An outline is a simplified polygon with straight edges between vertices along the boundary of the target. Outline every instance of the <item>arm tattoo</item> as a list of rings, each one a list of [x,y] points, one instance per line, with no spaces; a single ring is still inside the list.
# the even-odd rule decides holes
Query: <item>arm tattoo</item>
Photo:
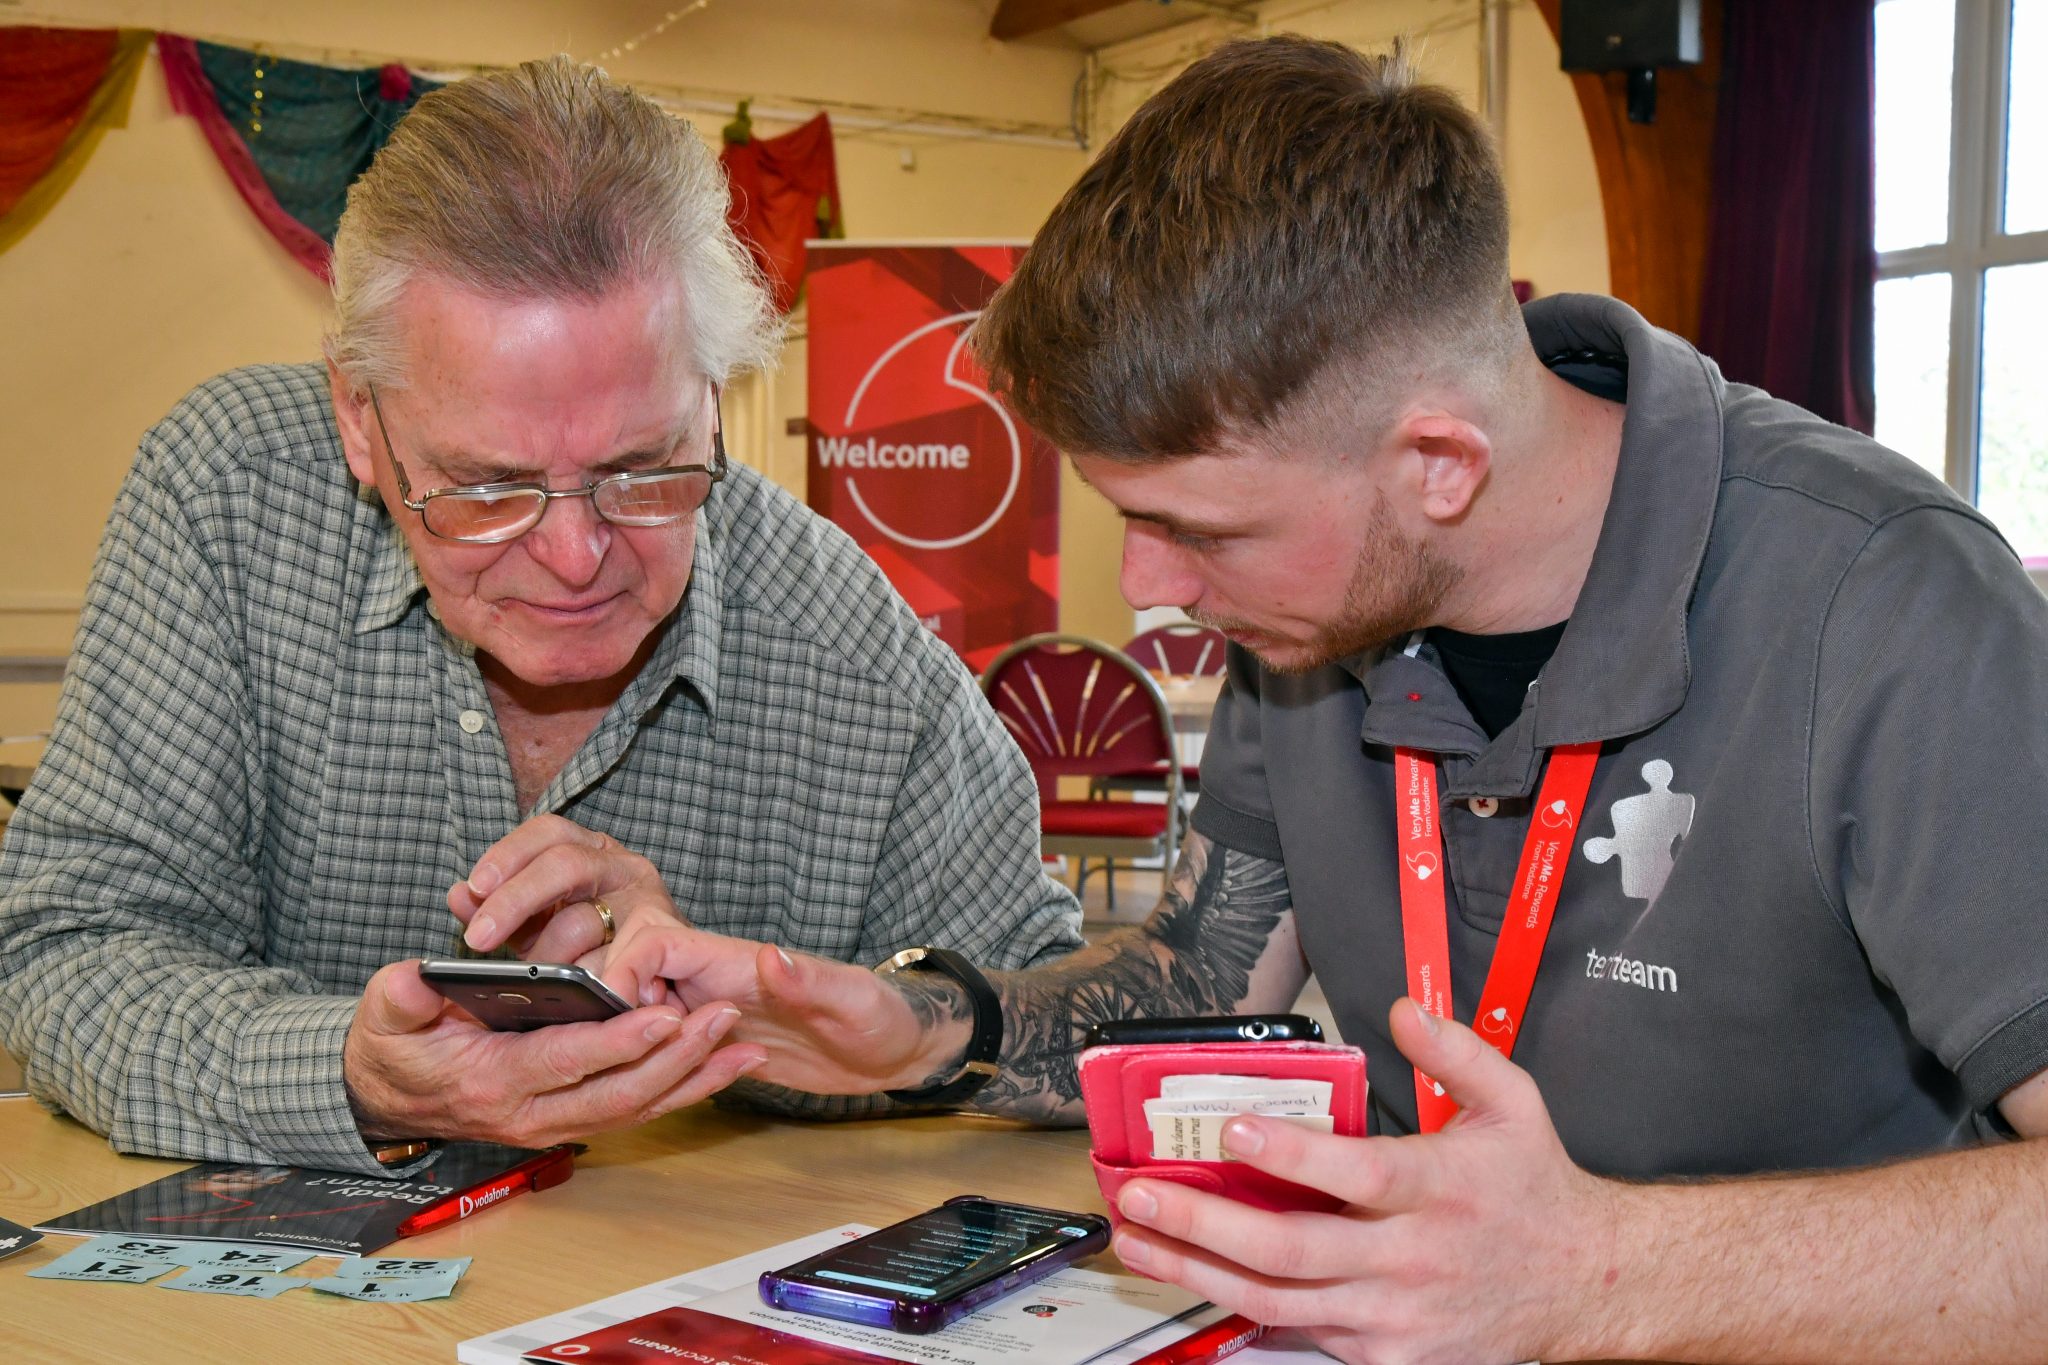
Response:
[[[972,1023],[974,1016],[973,1003],[960,983],[933,974],[901,972],[890,979],[903,995],[922,1031],[926,1032],[949,1023]],[[956,1068],[947,1066],[927,1077],[920,1086],[938,1085],[952,1076]]]
[[[975,1101],[976,1108],[1044,1121],[1078,1121],[1079,1086],[1073,1058],[1087,1030],[1096,1022],[1140,1017],[1234,1013],[1250,995],[1254,970],[1292,906],[1283,863],[1216,846],[1203,836],[1190,834],[1160,905],[1144,925],[1103,939],[1047,967],[997,978],[1005,1009],[1004,1071]]]

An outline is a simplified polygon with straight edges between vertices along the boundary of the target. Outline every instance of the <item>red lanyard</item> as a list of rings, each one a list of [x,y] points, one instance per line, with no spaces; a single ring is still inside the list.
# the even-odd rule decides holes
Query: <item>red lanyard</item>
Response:
[[[1496,951],[1478,1005],[1474,1029],[1506,1057],[1513,1053],[1569,861],[1569,851],[1599,754],[1599,743],[1561,745],[1552,751],[1531,817]],[[1433,1015],[1452,1017],[1451,983],[1435,756],[1420,750],[1397,748],[1395,765],[1400,898],[1409,994]],[[1439,1130],[1458,1110],[1440,1086],[1417,1069],[1415,1076],[1419,1128],[1424,1134]]]

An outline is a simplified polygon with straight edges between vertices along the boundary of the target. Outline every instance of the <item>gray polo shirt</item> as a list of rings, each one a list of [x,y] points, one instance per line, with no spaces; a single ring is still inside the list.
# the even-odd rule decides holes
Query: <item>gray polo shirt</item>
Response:
[[[1639,1176],[1836,1166],[1925,1151],[1998,1129],[1990,1110],[2001,1094],[2048,1064],[2048,837],[2048,605],[1994,529],[1935,479],[1874,442],[1721,376],[1694,348],[1610,299],[1568,295],[1528,307],[1533,344],[1554,368],[1590,388],[1625,379],[1628,408],[1615,486],[1589,575],[1562,640],[1513,725],[1489,743],[1425,645],[1414,658],[1391,649],[1297,677],[1274,676],[1237,649],[1204,758],[1196,828],[1220,844],[1285,861],[1304,946],[1347,1039],[1367,1049],[1377,1130],[1414,1131],[1413,1075],[1388,1038],[1387,1010],[1406,991],[1396,880],[1393,745],[1440,754],[1454,1005],[1469,1022],[1492,956],[1546,749],[1595,739],[1604,745],[1515,1059],[1535,1077],[1572,1156],[1593,1171]]]

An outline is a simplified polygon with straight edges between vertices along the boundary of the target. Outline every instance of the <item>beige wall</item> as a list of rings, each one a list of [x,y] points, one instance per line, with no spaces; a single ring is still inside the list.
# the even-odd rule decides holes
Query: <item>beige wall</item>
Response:
[[[315,357],[325,293],[274,244],[233,192],[193,121],[172,116],[152,57],[127,130],[110,134],[69,194],[0,264],[0,458],[10,495],[0,499],[0,654],[66,647],[100,527],[138,435],[202,377],[240,364]],[[908,108],[1040,125],[1064,125],[1083,55],[1051,44],[993,44],[984,35],[993,0],[719,0],[607,65],[619,76],[688,97],[752,94],[766,105],[807,100]],[[33,0],[0,11],[6,21],[147,26],[339,63],[398,58],[429,69],[505,63],[562,49],[590,59],[658,20],[666,5],[645,0],[444,0],[435,4],[381,0],[305,5],[262,0]],[[1028,238],[1087,159],[1078,149],[840,127],[837,152],[849,234],[869,238]],[[1545,292],[1606,287],[1606,260],[1590,152],[1552,41],[1532,6],[1513,6],[1506,163],[1515,207],[1514,268]],[[1477,0],[1277,0],[1262,10],[1268,25],[1377,47],[1401,32],[1424,32],[1426,70],[1471,98],[1478,87]],[[1062,494],[1063,627],[1116,640],[1129,632],[1131,616],[1115,592],[1119,523],[1069,472]],[[805,411],[802,313],[779,372],[735,388],[727,415],[734,451],[794,488],[802,485],[803,443],[784,428]],[[1096,127],[1106,131],[1222,28],[1205,21],[1102,52],[1097,68]],[[0,696],[0,734],[28,726],[20,706]],[[715,140],[722,114],[691,113],[700,130]]]
[[[9,495],[0,499],[0,653],[65,649],[100,528],[138,436],[199,379],[239,364],[314,358],[325,315],[325,290],[277,247],[234,193],[193,120],[172,116],[152,54],[127,130],[109,134],[73,188],[0,265],[0,461]],[[721,0],[608,64],[615,73],[688,98],[748,93],[767,106],[814,99],[1050,126],[1066,125],[1080,53],[989,42],[984,7],[959,0]],[[633,0],[565,5],[546,0],[364,1],[306,6],[241,0],[64,0],[0,13],[7,21],[137,25],[272,49],[309,60],[364,61],[393,56],[430,68],[506,63],[559,50],[591,58],[661,18],[664,6]],[[855,236],[1027,239],[1086,159],[1078,148],[841,128],[837,148],[846,223]],[[777,377],[733,395],[734,452],[801,486],[802,443],[780,436],[785,419],[803,414],[802,343]],[[689,115],[713,141],[726,114]],[[0,695],[0,718],[21,724],[16,705]],[[764,134],[788,126],[762,120]]]
[[[1511,267],[1516,277],[1531,280],[1540,294],[1576,291],[1605,292],[1608,268],[1596,170],[1569,78],[1558,70],[1558,48],[1533,4],[1508,6],[1507,94],[1502,152],[1511,208]],[[1258,24],[1243,24],[1216,17],[1100,50],[1092,75],[1098,140],[1114,130],[1144,99],[1200,53],[1229,37],[1282,32],[1340,41],[1365,50],[1382,50],[1399,37],[1409,38],[1425,78],[1449,87],[1475,108],[1481,100],[1479,0],[1274,0],[1257,8]]]

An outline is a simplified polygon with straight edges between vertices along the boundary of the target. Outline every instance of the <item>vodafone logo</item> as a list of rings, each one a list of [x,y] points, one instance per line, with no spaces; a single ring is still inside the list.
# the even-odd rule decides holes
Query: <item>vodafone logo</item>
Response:
[[[476,1210],[490,1206],[516,1192],[517,1186],[504,1186],[473,1198],[466,1194],[458,1196],[459,1217],[467,1217]]]
[[[1574,817],[1569,805],[1565,800],[1556,799],[1538,808],[1537,815],[1539,822],[1546,827],[1564,830],[1570,829],[1574,823]]]
[[[940,381],[948,388],[963,392],[992,411],[1006,437],[1009,462],[1007,481],[997,504],[980,521],[952,536],[920,536],[908,534],[887,522],[860,490],[857,476],[849,472],[844,484],[847,495],[862,516],[887,538],[906,547],[924,550],[947,550],[970,544],[998,524],[1011,505],[1019,488],[1023,468],[1023,442],[1012,418],[980,385],[958,375],[957,366],[981,310],[949,315],[918,326],[885,349],[868,369],[849,400],[842,425],[847,432],[857,431],[862,402],[886,367],[907,348],[936,332],[954,328],[957,333],[946,355]],[[818,456],[824,466],[940,472],[967,470],[971,456],[965,445],[885,443],[848,437],[821,439]]]
[[[1512,1036],[1514,1029],[1514,1023],[1505,1007],[1496,1007],[1480,1016],[1477,1022],[1478,1031],[1484,1034],[1500,1037]]]
[[[1439,869],[1439,861],[1437,855],[1431,852],[1424,851],[1406,855],[1405,860],[1406,864],[1416,879],[1425,882],[1431,879]]]

